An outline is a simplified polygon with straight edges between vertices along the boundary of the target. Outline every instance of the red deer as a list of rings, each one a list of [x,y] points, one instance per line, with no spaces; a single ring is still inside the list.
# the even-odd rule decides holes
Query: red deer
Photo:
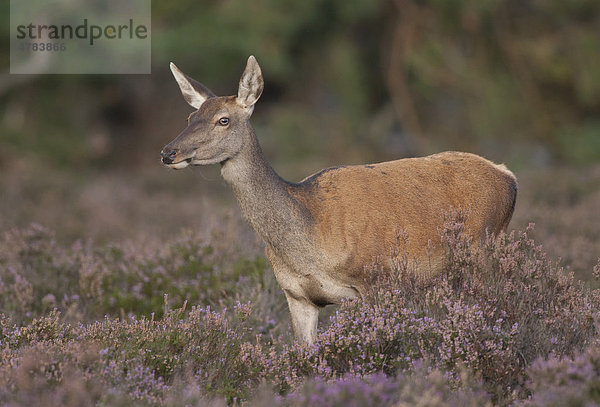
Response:
[[[361,298],[365,289],[365,266],[377,259],[389,258],[399,231],[407,232],[406,252],[415,260],[429,258],[417,272],[434,274],[442,265],[443,252],[439,247],[439,231],[443,225],[445,213],[452,208],[468,208],[467,233],[474,239],[483,239],[487,233],[496,234],[507,227],[513,213],[517,191],[516,177],[503,165],[498,165],[474,154],[455,152],[445,152],[421,158],[411,158],[368,165],[341,166],[325,169],[297,183],[285,181],[273,169],[264,156],[250,121],[254,107],[263,90],[263,80],[261,70],[255,58],[251,56],[242,75],[236,96],[217,97],[207,88],[184,74],[172,63],[171,69],[185,99],[196,111],[190,115],[188,126],[161,151],[162,163],[174,169],[195,165],[220,164],[222,177],[232,187],[245,218],[266,243],[266,255],[289,304],[293,331],[297,340],[311,343],[316,332],[319,309],[325,305],[338,303],[345,298]],[[433,261],[431,250],[432,242],[434,246]]]

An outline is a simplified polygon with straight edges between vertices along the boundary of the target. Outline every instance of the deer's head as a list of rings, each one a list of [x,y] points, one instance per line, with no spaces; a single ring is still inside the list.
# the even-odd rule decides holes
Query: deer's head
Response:
[[[205,165],[224,162],[238,154],[246,141],[244,135],[248,134],[249,120],[255,105],[263,90],[263,80],[261,70],[255,58],[250,55],[245,69],[240,80],[237,96],[218,97],[206,87],[183,73],[172,62],[170,67],[185,100],[197,110],[188,116],[188,125],[174,140],[164,147],[161,153],[163,163],[173,169],[180,169],[192,165]]]

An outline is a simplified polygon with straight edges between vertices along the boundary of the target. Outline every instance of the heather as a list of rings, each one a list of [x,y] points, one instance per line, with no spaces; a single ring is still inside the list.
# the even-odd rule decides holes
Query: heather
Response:
[[[600,405],[598,322],[600,275],[600,1],[361,0],[357,1],[236,0],[220,1],[173,0],[152,2],[152,73],[148,75],[9,75],[9,41],[0,53],[6,72],[0,76],[0,406],[313,406],[577,406]],[[450,218],[440,236],[449,263],[443,274],[425,282],[414,277],[399,235],[393,271],[372,279],[367,299],[325,308],[313,347],[293,344],[286,300],[265,257],[262,241],[241,218],[237,204],[215,165],[174,172],[160,167],[159,151],[182,130],[190,112],[168,70],[170,60],[219,94],[234,94],[244,62],[251,53],[260,60],[266,88],[251,120],[266,156],[283,179],[298,181],[322,168],[416,157],[447,150],[469,151],[508,165],[519,181],[517,204],[507,235],[483,243],[464,240],[461,217]],[[11,34],[9,0],[0,3],[6,24],[0,26],[7,39]]]
[[[596,405],[600,404],[600,356],[598,344],[595,344],[571,358],[561,358],[554,356],[547,359],[541,359],[532,364],[529,370],[530,379],[526,385],[533,394],[531,398],[517,404],[527,406],[565,406]]]
[[[546,389],[550,381],[571,388],[560,397],[595,397],[597,320],[600,295],[577,280],[532,239],[533,225],[481,242],[471,242],[464,233],[468,212],[450,213],[439,236],[448,264],[441,275],[425,280],[415,275],[413,261],[403,250],[404,235],[399,236],[391,271],[372,264],[370,289],[364,301],[346,301],[322,322],[314,345],[293,344],[289,330],[285,301],[263,257],[237,249],[235,240],[221,244],[213,235],[186,231],[160,245],[150,242],[96,243],[90,240],[66,245],[58,241],[51,230],[38,225],[7,231],[2,236],[0,249],[2,308],[0,343],[0,400],[6,405],[218,405],[244,403],[250,405],[507,405],[513,403],[542,403],[555,395]],[[599,263],[589,273],[599,273]]]
[[[195,304],[216,304],[238,292],[241,284],[261,287],[267,261],[261,257],[246,258],[235,254],[235,248],[211,244],[190,230],[182,231],[180,235],[164,246],[154,245],[109,244],[98,247],[91,242],[77,241],[68,248],[58,244],[52,231],[36,223],[24,229],[14,229],[7,232],[0,238],[0,294],[0,305],[3,313],[18,321],[26,321],[56,308],[73,320],[101,318],[105,315],[125,315],[162,316],[166,306],[172,303],[181,305],[186,301]]]

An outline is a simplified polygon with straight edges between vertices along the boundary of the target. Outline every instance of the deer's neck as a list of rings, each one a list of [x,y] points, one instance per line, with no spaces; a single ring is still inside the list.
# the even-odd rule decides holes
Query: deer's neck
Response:
[[[226,182],[230,184],[239,203],[244,216],[253,228],[272,249],[281,254],[285,253],[291,255],[306,250],[305,244],[309,244],[312,219],[309,211],[289,193],[290,184],[281,178],[273,169],[266,160],[251,127],[249,125],[249,137],[246,141],[244,148],[234,157],[223,163],[221,172]]]

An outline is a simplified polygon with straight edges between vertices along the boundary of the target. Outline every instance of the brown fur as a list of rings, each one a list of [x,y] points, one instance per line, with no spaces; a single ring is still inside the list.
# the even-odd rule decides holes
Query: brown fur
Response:
[[[314,234],[320,245],[339,259],[336,272],[359,275],[365,265],[371,264],[374,260],[388,257],[399,233],[405,232],[409,235],[406,249],[410,256],[424,259],[427,247],[438,245],[444,214],[454,208],[461,208],[468,211],[467,232],[477,239],[484,239],[486,231],[495,234],[506,228],[512,216],[517,192],[516,178],[508,170],[476,155],[457,152],[444,152],[427,157],[406,159],[376,164],[334,168],[322,171],[297,184],[288,186],[290,194],[308,208],[314,219]],[[438,272],[424,265],[423,271]]]

